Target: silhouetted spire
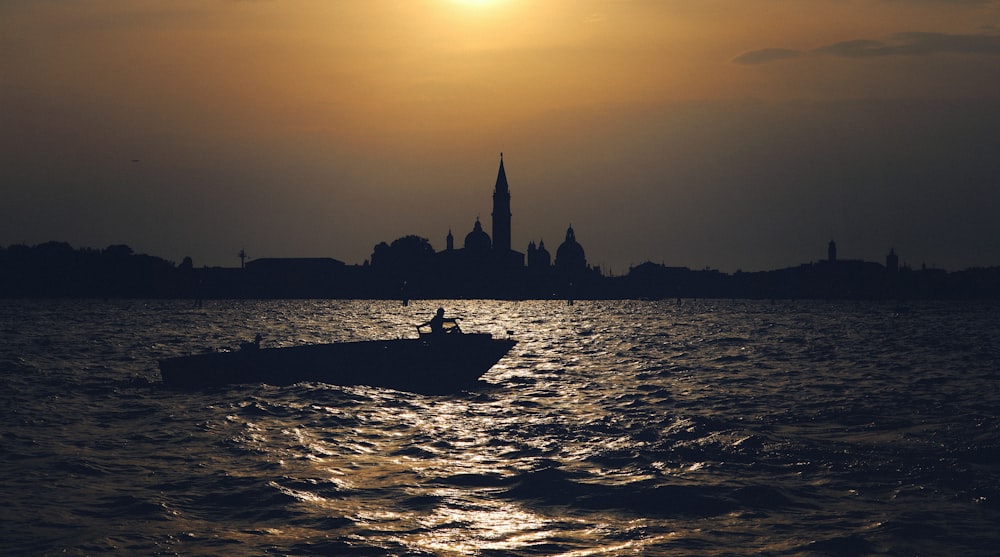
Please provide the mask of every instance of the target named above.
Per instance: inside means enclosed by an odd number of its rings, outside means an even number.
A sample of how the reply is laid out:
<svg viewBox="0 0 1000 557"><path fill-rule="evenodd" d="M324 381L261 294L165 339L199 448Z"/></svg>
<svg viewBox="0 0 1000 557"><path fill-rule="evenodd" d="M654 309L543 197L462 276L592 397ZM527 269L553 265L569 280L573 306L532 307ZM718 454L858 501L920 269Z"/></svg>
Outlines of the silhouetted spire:
<svg viewBox="0 0 1000 557"><path fill-rule="evenodd" d="M509 187L507 181L503 161L503 154L501 151L500 156L500 163L498 173L498 175L495 186L495 192L505 192L509 191Z"/></svg>
<svg viewBox="0 0 1000 557"><path fill-rule="evenodd" d="M496 252L504 256L511 251L511 225L510 194L503 162L503 156L501 152L498 174L493 197L493 210L491 214L493 223L493 247Z"/></svg>

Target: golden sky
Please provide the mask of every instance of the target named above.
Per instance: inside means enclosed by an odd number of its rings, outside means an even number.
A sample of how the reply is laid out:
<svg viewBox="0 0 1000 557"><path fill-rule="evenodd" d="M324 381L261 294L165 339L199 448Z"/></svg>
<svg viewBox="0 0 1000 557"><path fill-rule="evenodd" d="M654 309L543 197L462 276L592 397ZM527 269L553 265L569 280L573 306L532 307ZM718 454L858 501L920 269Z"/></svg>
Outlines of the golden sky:
<svg viewBox="0 0 1000 557"><path fill-rule="evenodd" d="M1000 4L987 0L705 0L201 0L9 1L0 5L0 172L10 199L0 215L0 245L56 239L95 248L118 242L174 261L191 254L197 264L231 264L242 246L254 256L329 256L360 264L375 243L415 232L441 249L449 227L461 239L478 216L487 219L499 152L504 151L513 199L515 249L544 238L553 252L571 221L592 262L619 273L643 261L729 270L775 268L820 258L830 237L837 237L844 256L878 260L893 246L905 261L954 267L1000 263L1000 249L983 239L999 232L988 211L1000 209L997 153L1000 92Z"/></svg>

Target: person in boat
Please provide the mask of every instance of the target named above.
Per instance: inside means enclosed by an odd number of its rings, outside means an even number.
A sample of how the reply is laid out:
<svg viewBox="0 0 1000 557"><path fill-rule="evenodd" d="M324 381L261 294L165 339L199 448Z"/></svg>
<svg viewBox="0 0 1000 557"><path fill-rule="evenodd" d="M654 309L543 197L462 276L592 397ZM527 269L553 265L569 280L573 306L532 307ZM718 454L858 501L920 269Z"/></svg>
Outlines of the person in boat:
<svg viewBox="0 0 1000 557"><path fill-rule="evenodd" d="M438 308L435 316L428 321L420 325L420 327L429 326L432 334L436 335L454 332L460 332L457 325L458 318L448 318L444 316L445 312L444 308ZM446 328L444 323L449 323L454 324L450 327Z"/></svg>

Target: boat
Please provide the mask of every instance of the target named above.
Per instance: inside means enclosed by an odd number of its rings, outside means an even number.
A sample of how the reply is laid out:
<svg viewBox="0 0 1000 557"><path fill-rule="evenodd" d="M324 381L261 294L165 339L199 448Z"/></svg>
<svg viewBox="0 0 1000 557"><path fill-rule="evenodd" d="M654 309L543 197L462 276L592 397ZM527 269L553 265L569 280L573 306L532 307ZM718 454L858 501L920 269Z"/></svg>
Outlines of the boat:
<svg viewBox="0 0 1000 557"><path fill-rule="evenodd" d="M238 384L257 384L288 385L303 382L319 382L345 386L364 385L428 394L443 394L477 386L480 377L502 358L517 342L510 338L496 338L486 333L463 333L455 328L455 332L445 334L431 334L419 329L419 338L407 338L304 345L287 347L261 348L259 334L255 342L245 343L237 350L166 358L158 362L164 385L180 388L202 388Z"/></svg>

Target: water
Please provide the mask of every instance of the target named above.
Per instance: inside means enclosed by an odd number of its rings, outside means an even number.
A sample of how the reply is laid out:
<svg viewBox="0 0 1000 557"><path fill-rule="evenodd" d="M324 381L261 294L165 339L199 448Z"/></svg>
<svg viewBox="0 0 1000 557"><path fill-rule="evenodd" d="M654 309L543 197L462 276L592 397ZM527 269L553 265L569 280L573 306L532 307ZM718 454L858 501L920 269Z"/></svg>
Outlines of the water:
<svg viewBox="0 0 1000 557"><path fill-rule="evenodd" d="M0 494L0 553L7 555L544 555L993 555L1000 544L1000 327L997 304L766 303L733 301L637 302L422 302L312 301L212 302L198 309L186 302L84 301L0 301ZM268 346L414 335L412 324L424 320L440 304L462 319L463 329L504 335L511 328L520 344L485 376L483 389L447 396L423 396L383 389L306 384L289 387L243 386L204 392L174 392L160 386L156 358L233 345L262 331Z"/></svg>

